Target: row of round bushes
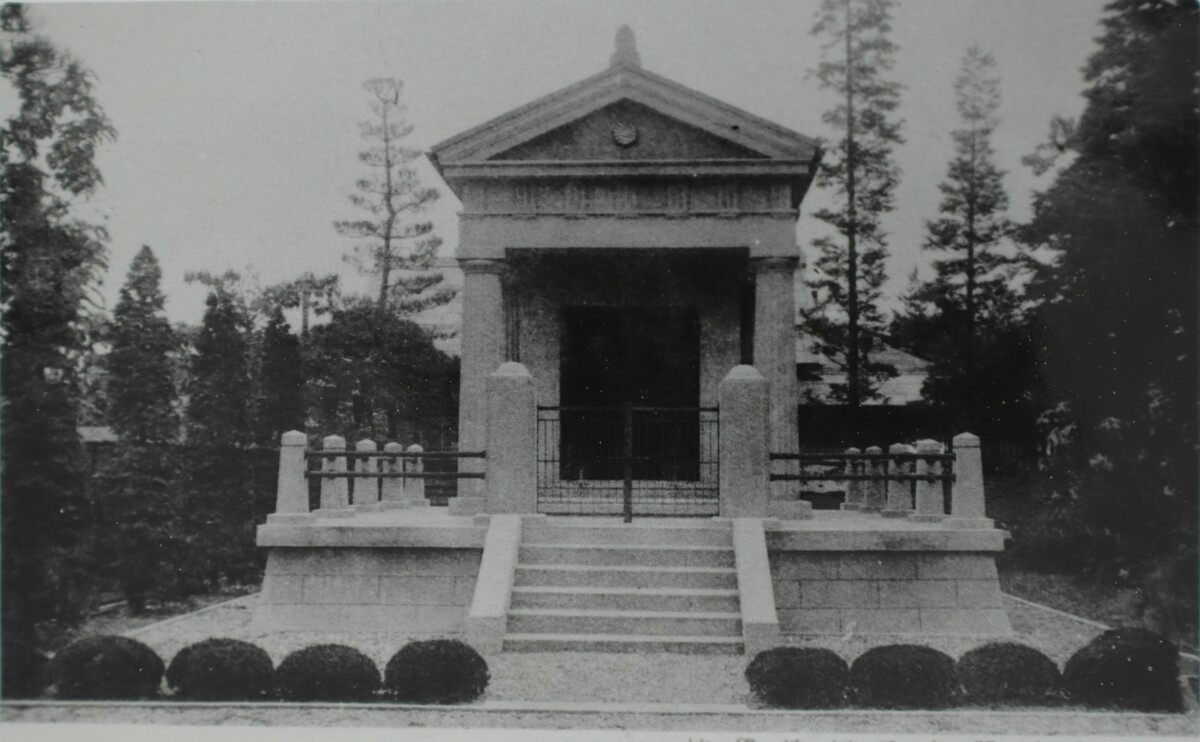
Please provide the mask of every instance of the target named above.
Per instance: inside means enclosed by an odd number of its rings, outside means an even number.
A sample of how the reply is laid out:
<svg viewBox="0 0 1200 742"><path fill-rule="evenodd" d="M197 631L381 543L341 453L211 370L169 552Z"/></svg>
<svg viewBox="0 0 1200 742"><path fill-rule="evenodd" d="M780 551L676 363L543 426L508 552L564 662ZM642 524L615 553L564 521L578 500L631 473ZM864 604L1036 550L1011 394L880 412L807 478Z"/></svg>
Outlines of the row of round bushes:
<svg viewBox="0 0 1200 742"><path fill-rule="evenodd" d="M291 653L276 668L265 650L242 640L219 638L194 643L178 652L165 670L165 676L174 698L192 701L260 701L265 700L351 702L387 700L415 703L456 703L474 700L484 693L490 678L487 662L470 646L458 640L439 639L410 642L391 657L382 676L373 661L359 650L339 644L314 645ZM164 663L147 645L126 637L105 635L79 639L56 654L42 677L56 686L56 696L69 699L134 700L158 697L164 675Z"/></svg>
<svg viewBox="0 0 1200 742"><path fill-rule="evenodd" d="M1177 647L1160 635L1138 627L1107 630L1074 654L1061 672L1052 660L1036 649L1016 643L996 642L968 651L958 661L930 646L894 645L872 648L849 665L831 649L783 647L760 652L746 669L745 676L755 697L767 705L786 708L837 708L849 705L867 708L941 709L959 703L990 705L1005 704L1032 706L1068 701L1109 709L1176 712L1184 710L1178 676Z"/></svg>

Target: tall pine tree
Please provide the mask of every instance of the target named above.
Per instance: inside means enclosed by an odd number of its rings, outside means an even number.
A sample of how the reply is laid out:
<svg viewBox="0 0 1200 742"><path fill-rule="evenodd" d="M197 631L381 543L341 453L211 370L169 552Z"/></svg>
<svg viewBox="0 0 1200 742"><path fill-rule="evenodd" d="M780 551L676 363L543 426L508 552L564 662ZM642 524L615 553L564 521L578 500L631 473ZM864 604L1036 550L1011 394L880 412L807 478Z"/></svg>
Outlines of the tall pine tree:
<svg viewBox="0 0 1200 742"><path fill-rule="evenodd" d="M999 416L1013 424L1012 414L1027 405L1026 394L1033 366L1028 334L1011 280L1017 266L1016 252L1003 252L1013 228L1006 216L1008 200L1003 183L1003 172L996 166L992 143L1000 100L1000 83L992 56L973 46L965 53L954 86L961 127L951 132L955 150L945 180L938 186L943 196L939 209L941 216L928 222L925 249L940 256L933 261L935 275L931 280L916 283L905 298L905 308L892 323L893 340L932 363L923 392L923 398L954 410L957 425L982 433L994 429Z"/></svg>
<svg viewBox="0 0 1200 742"><path fill-rule="evenodd" d="M1034 216L1023 238L1052 257L1040 263L1031 292L1042 302L1037 317L1047 336L1041 361L1052 502L1061 504L1063 537L1070 539L1072 557L1087 566L1133 574L1150 598L1178 602L1163 613L1195 620L1197 489L1197 252L1200 187L1200 86L1195 59L1200 43L1200 11L1195 0L1117 0L1108 4L1100 46L1084 68L1086 107L1077 125L1054 124L1054 151L1068 152L1051 186L1034 199Z"/></svg>
<svg viewBox="0 0 1200 742"><path fill-rule="evenodd" d="M349 201L367 214L361 219L336 221L334 226L338 233L356 240L357 244L347 258L363 272L376 277L379 282L377 305L382 311L395 311L407 316L450 301L455 291L441 286L443 275L431 270L442 239L433 234L433 222L418 219L439 197L437 189L422 186L415 164L422 153L403 144L414 128L405 119L400 97L402 80L389 78L374 78L363 84L371 98L370 105L374 118L360 123L361 135L370 145L358 156L370 174L359 180Z"/></svg>
<svg viewBox="0 0 1200 742"><path fill-rule="evenodd" d="M3 330L0 375L3 408L0 444L3 461L2 531L0 538L3 590L3 636L4 674L4 695L27 689L31 667L16 660L35 640L35 624L46 619L78 619L88 602L94 567L88 529L91 509L85 498L85 458L78 434L80 402L76 373L83 342L81 326L88 290L104 267L104 231L75 219L71 205L89 196L103 182L93 160L98 147L116 135L93 92L93 76L82 64L33 33L20 3L0 6L0 74L15 97L0 135L2 229L0 233L0 316Z"/></svg>
<svg viewBox="0 0 1200 742"><path fill-rule="evenodd" d="M251 411L253 396L248 349L250 318L240 294L234 289L239 276L229 273L221 277L204 279L210 289L200 332L195 339L187 389L188 398L185 416L186 455L185 464L185 491L191 589L216 588L223 580L240 581L251 578L256 560L254 544L254 476L248 452L252 442Z"/></svg>
<svg viewBox="0 0 1200 742"><path fill-rule="evenodd" d="M879 222L893 207L899 170L893 159L893 147L901 143L900 122L893 119L901 86L886 79L892 68L896 46L890 41L892 0L822 0L812 34L824 38L823 57L815 72L822 88L837 93L839 101L822 119L840 132L837 141L826 153L816 180L817 186L832 192L836 205L818 210L814 216L830 225L836 234L817 238L813 244L820 251L809 285L815 289L816 303L804 316L806 329L815 338L814 348L846 370L847 382L832 389L835 399L855 407L874 396L879 383L893 372L870 358L885 330L885 321L879 305L887 254L886 237Z"/></svg>
<svg viewBox="0 0 1200 742"><path fill-rule="evenodd" d="M101 476L104 498L101 531L113 557L112 567L133 612L143 611L147 597L159 597L174 591L175 577L182 556L177 546L182 499L177 492L179 419L177 414L173 356L179 344L164 314L164 297L160 289L161 269L150 247L144 247L134 258L114 312L108 367L109 422L119 438L111 458Z"/></svg>

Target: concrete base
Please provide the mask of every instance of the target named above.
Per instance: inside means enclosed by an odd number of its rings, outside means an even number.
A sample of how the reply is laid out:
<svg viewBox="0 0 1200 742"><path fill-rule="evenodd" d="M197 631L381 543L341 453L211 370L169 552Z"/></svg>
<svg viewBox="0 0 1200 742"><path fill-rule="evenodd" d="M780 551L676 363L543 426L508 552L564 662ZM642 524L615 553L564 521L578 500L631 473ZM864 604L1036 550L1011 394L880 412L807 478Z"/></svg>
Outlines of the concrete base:
<svg viewBox="0 0 1200 742"><path fill-rule="evenodd" d="M807 520L813 518L813 509L810 502L803 500L793 500L789 501L777 500L771 500L768 506L768 517L784 520Z"/></svg>
<svg viewBox="0 0 1200 742"><path fill-rule="evenodd" d="M449 514L453 516L468 516L486 512L486 498L482 497L467 497L461 496L450 498L447 505Z"/></svg>

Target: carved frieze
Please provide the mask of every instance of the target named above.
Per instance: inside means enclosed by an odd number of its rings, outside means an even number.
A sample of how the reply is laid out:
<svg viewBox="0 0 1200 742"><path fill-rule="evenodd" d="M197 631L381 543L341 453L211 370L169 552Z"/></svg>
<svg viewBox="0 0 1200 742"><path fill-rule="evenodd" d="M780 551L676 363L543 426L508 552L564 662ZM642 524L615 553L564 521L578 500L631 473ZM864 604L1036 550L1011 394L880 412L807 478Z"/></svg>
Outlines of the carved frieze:
<svg viewBox="0 0 1200 742"><path fill-rule="evenodd" d="M661 179L593 180L576 178L515 180L483 179L464 183L460 191L464 215L508 215L521 216L544 215L739 215L792 214L790 184L785 181L758 180L751 182L713 179Z"/></svg>

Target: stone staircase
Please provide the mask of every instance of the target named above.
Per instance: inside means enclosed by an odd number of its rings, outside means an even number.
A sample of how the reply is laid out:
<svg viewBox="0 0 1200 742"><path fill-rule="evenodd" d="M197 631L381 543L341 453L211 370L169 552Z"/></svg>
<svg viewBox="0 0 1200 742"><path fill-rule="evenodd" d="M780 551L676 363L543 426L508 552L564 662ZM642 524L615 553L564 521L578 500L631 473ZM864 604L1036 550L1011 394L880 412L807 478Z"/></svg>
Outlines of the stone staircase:
<svg viewBox="0 0 1200 742"><path fill-rule="evenodd" d="M721 653L742 653L743 643L739 597L730 526L709 521L644 521L632 523L560 520L554 518L524 523L503 651L553 651Z"/></svg>

